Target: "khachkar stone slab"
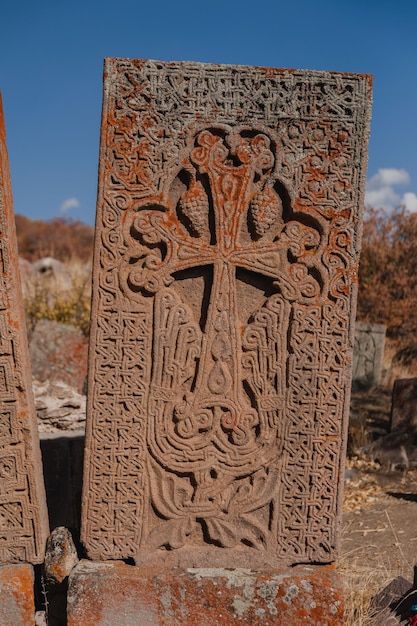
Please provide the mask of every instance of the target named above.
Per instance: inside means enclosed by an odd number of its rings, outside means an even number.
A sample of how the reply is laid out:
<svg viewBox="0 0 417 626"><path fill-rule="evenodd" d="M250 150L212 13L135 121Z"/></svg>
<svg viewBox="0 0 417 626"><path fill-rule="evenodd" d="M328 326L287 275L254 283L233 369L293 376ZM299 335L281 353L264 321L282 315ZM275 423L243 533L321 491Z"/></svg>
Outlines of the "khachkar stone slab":
<svg viewBox="0 0 417 626"><path fill-rule="evenodd" d="M385 341L386 327L382 324L373 324L362 322L356 322L355 327L355 337L353 357L352 387L353 391L363 391L373 389L380 383Z"/></svg>
<svg viewBox="0 0 417 626"><path fill-rule="evenodd" d="M3 113L0 99L0 307L0 563L12 563L22 561L39 564L43 559L45 542L48 534L48 523L36 418L31 386L31 378L19 275L15 228Z"/></svg>
<svg viewBox="0 0 417 626"><path fill-rule="evenodd" d="M417 433L417 378L408 378L406 379L397 379L394 384L392 395L392 399L390 421L390 432L397 431L411 433Z"/></svg>
<svg viewBox="0 0 417 626"><path fill-rule="evenodd" d="M370 106L370 77L362 75L116 59L106 60L95 253L85 477L84 482L82 536L91 559L133 558L135 562L186 567L274 567L279 563L331 562L336 556L340 518L345 442L349 403L359 242Z"/></svg>

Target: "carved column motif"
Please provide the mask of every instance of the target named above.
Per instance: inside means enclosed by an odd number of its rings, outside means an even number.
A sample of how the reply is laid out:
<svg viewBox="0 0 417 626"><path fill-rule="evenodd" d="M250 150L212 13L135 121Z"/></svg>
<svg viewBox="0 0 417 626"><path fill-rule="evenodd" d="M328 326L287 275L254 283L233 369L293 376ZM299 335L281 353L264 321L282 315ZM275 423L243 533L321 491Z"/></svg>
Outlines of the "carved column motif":
<svg viewBox="0 0 417 626"><path fill-rule="evenodd" d="M49 533L48 520L35 408L32 393L32 384L21 290L12 196L1 95L0 96L0 565L27 561L34 564L43 562L46 540Z"/></svg>
<svg viewBox="0 0 417 626"><path fill-rule="evenodd" d="M361 192L357 180L363 171L353 166L353 155L361 152L366 131L357 139L357 125L367 110L367 78L316 73L286 74L284 70L229 69L191 64L168 65L137 61L109 60L102 135L102 162L95 264L95 292L90 369L90 391L83 535L92 557L113 558L133 556L137 562L164 561L175 564L239 565L249 558L256 564L332 560L337 543L336 533L351 354L352 279L357 268L356 217ZM309 81L309 111L285 111L285 105L295 106L294 93ZM345 98L355 92L355 108L348 108ZM323 100L318 81L325 85L329 97ZM193 104L187 99L193 77ZM280 101L286 90L294 95ZM260 95L252 95L257 83Z"/></svg>

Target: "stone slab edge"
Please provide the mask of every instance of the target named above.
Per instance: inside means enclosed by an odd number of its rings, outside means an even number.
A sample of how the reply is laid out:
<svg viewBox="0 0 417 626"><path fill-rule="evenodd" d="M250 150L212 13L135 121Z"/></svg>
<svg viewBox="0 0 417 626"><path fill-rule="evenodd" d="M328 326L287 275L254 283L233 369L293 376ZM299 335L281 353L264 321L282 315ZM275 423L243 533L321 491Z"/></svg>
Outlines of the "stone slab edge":
<svg viewBox="0 0 417 626"><path fill-rule="evenodd" d="M33 626L35 617L34 598L34 578L32 566L25 564L18 564L14 565L0 566L0 624L3 626Z"/></svg>
<svg viewBox="0 0 417 626"><path fill-rule="evenodd" d="M12 391L17 413L17 430L24 449L24 461L22 473L26 473L27 481L24 489L19 489L22 499L22 504L27 524L33 528L32 538L23 546L10 546L10 558L2 559L5 563L12 562L27 561L36 564L43 562L46 542L49 532L49 526L40 447L32 387L32 381L18 260L17 239L14 218L13 202L6 142L6 134L1 93L0 94L0 214L5 223L0 224L3 277L3 294L6 322L10 334L15 368L13 374L15 378ZM7 484L3 484L1 490L4 503L7 490ZM1 451L3 442L0 442Z"/></svg>
<svg viewBox="0 0 417 626"><path fill-rule="evenodd" d="M164 626L180 625L187 626L211 626L217 623L223 626L246 625L271 626L275 623L290 626L301 624L319 626L334 626L343 624L343 596L341 580L334 566L303 566L273 570L266 572L255 572L248 569L196 568L166 570L156 567L135 567L119 562L92 562L83 560L70 574L67 609L68 626L138 626L142 624Z"/></svg>

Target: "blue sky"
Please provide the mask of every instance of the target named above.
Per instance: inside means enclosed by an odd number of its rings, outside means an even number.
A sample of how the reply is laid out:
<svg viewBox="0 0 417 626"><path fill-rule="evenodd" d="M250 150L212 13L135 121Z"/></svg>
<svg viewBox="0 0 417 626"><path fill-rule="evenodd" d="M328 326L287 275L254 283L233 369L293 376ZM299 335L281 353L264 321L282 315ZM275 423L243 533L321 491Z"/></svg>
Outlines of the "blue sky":
<svg viewBox="0 0 417 626"><path fill-rule="evenodd" d="M103 58L107 56L193 61L370 73L374 75L374 104L368 167L368 202L388 209L403 201L410 210L417 211L417 3L413 0L292 0L237 1L233 0L190 1L92 0L4 0L1 7L0 68L0 87L3 97L15 210L34 219L48 219L62 215L94 224L102 89Z"/></svg>

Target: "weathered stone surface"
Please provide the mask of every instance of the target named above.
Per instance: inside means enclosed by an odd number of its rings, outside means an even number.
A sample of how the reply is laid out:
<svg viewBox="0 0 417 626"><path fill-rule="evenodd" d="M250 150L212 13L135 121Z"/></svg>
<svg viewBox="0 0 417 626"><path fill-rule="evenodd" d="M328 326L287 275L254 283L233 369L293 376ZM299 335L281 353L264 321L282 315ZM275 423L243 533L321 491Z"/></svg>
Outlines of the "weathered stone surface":
<svg viewBox="0 0 417 626"><path fill-rule="evenodd" d="M291 569L277 570L260 574L247 569L198 568L166 570L155 567L136 568L120 563L94 563L82 560L70 575L68 598L68 626L173 626L211 626L218 623L223 626L246 625L261 626L284 625L341 626L343 622L342 586L337 573L331 566L308 567L302 566Z"/></svg>
<svg viewBox="0 0 417 626"><path fill-rule="evenodd" d="M32 265L32 270L36 277L43 282L43 286L48 286L51 290L55 289L61 291L72 288L72 280L71 275L64 263L51 257L45 257L36 261Z"/></svg>
<svg viewBox="0 0 417 626"><path fill-rule="evenodd" d="M1 101L0 97L0 523L0 563L24 561L38 563L42 561L48 530L47 513L35 412L31 384L31 377L19 276L16 238L6 144L6 136Z"/></svg>
<svg viewBox="0 0 417 626"><path fill-rule="evenodd" d="M77 564L79 560L76 548L70 531L64 527L57 527L52 532L48 539L47 543L44 568L46 580L48 584L61 584L69 575L72 570Z"/></svg>
<svg viewBox="0 0 417 626"><path fill-rule="evenodd" d="M39 432L52 432L57 433L65 431L83 431L85 428L86 410L86 397L78 392L67 384L60 382L51 382L47 381L43 382L33 379L33 388Z"/></svg>
<svg viewBox="0 0 417 626"><path fill-rule="evenodd" d="M19 269L21 281L22 293L24 297L28 296L31 292L31 287L33 280L33 270L32 263L25 259L21 257L18 258Z"/></svg>
<svg viewBox="0 0 417 626"><path fill-rule="evenodd" d="M76 328L50 320L42 319L36 325L31 335L29 350L33 374L40 382L62 382L72 387L81 394L83 390L87 374L88 341L81 331Z"/></svg>
<svg viewBox="0 0 417 626"><path fill-rule="evenodd" d="M77 551L71 533L67 528L61 527L54 529L48 539L45 558L44 573L44 580L46 584L47 610L47 622L48 626L67 626L67 605L68 577L73 568L78 564L78 558Z"/></svg>
<svg viewBox="0 0 417 626"><path fill-rule="evenodd" d="M380 383L385 341L386 327L382 324L371 324L360 322L356 322L355 327L355 339L353 357L352 388L354 392L369 390L375 387Z"/></svg>
<svg viewBox="0 0 417 626"><path fill-rule="evenodd" d="M363 453L373 460L378 462L382 465L387 466L392 470L398 467L417 467L417 439L416 434L397 430L380 437L362 449Z"/></svg>
<svg viewBox="0 0 417 626"><path fill-rule="evenodd" d="M410 593L413 589L413 584L403 577L399 576L393 580L371 600L370 607L373 617L369 620L370 626L394 626L405 622L402 621L411 615L411 606L415 603L414 594Z"/></svg>
<svg viewBox="0 0 417 626"><path fill-rule="evenodd" d="M370 78L364 75L119 59L106 60L95 256L82 536L91 558L133 558L135 562L187 567L274 567L277 563L330 562L337 551L351 368L360 229L370 105Z"/></svg>
<svg viewBox="0 0 417 626"><path fill-rule="evenodd" d="M33 587L34 583L33 568L27 564L0 566L0 624L3 626L33 626L35 618L34 591Z"/></svg>
<svg viewBox="0 0 417 626"><path fill-rule="evenodd" d="M390 430L395 432L397 431L406 432L410 434L417 434L417 378L410 378L406 379L399 379L395 381L393 389L390 422Z"/></svg>

